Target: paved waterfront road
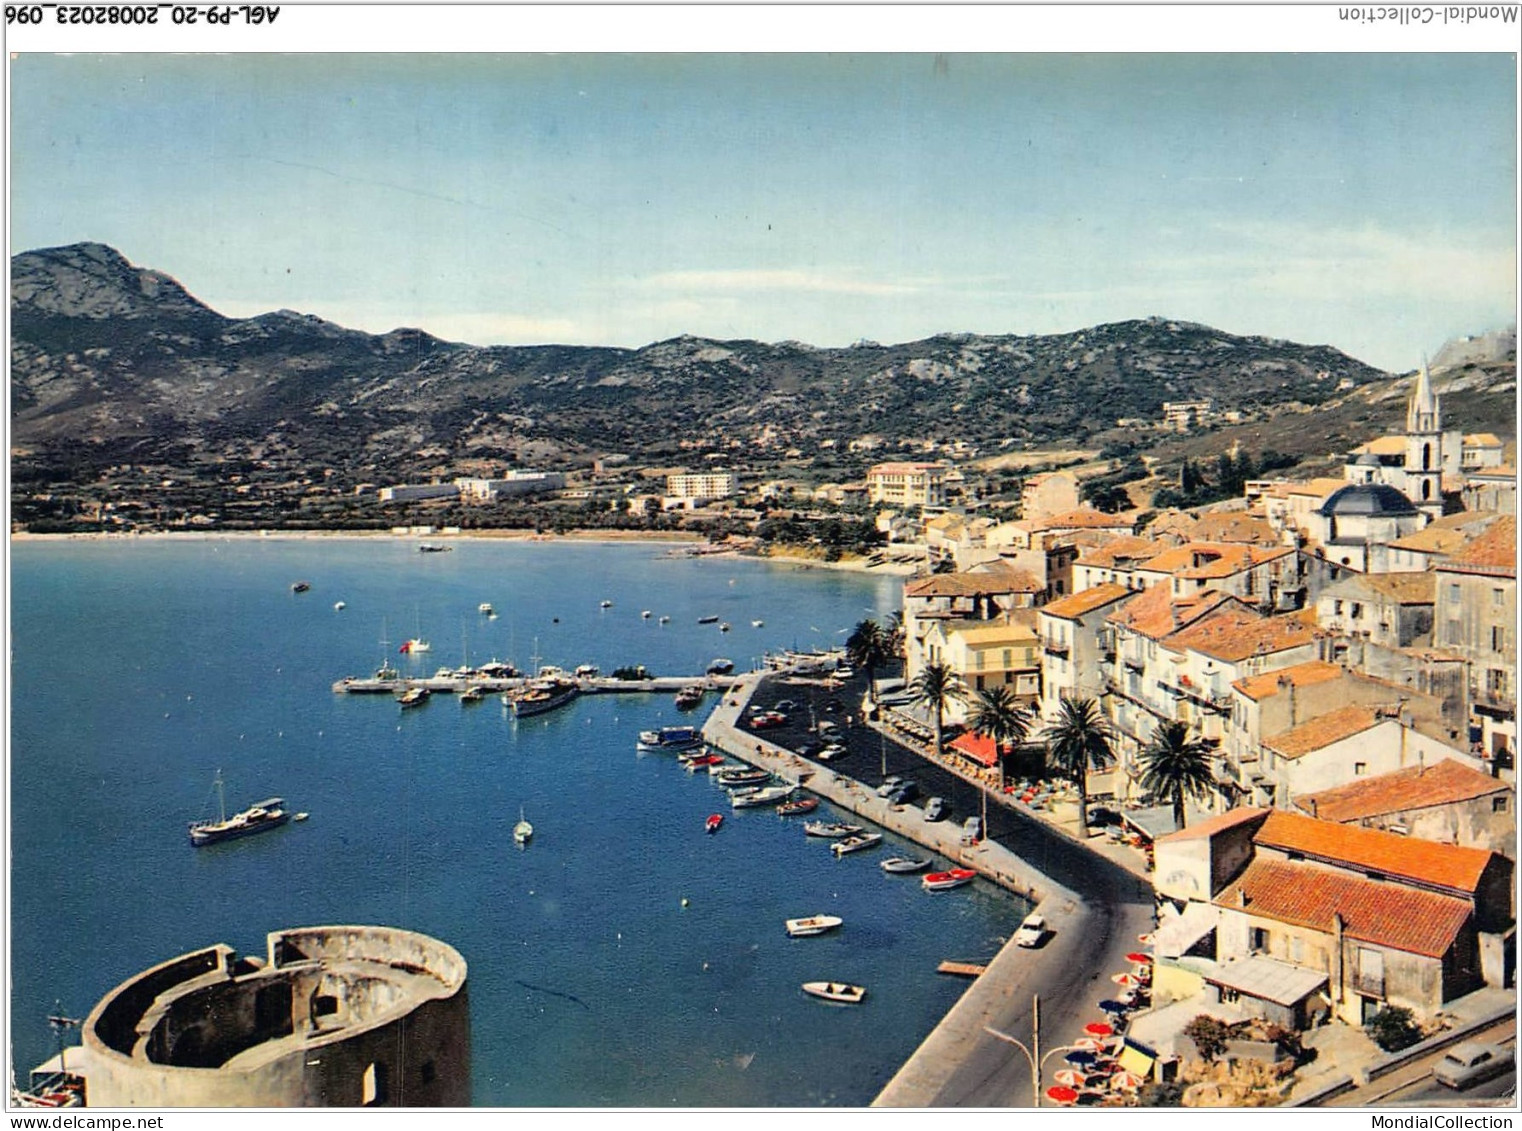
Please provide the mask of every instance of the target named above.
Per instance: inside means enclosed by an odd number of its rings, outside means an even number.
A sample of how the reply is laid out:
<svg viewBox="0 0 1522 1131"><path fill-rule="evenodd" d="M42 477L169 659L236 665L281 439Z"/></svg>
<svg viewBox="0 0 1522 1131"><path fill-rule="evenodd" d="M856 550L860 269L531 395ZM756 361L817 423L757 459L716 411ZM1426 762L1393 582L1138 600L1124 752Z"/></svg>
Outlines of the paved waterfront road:
<svg viewBox="0 0 1522 1131"><path fill-rule="evenodd" d="M928 1067L914 1087L902 1089L912 1106L1028 1106L1032 1099L1029 1067L1019 1050L983 1032L985 1023L1030 1044L1033 994L1041 994L1042 1049L1049 1050L1078 1038L1085 1023L1102 1019L1096 1003L1115 994L1109 975L1129 969L1124 957L1154 925L1151 885L1043 822L993 802L988 806L989 837L1080 897L1079 903L1042 906L1057 931L1043 948L1019 953L1026 968L999 989L975 1024L943 1027L915 1059ZM838 737L851 751L828 766L874 787L887 773L911 778L921 787L921 799L937 794L951 801L953 822L980 811L979 790L946 769L860 725L842 727ZM751 702L765 707L790 698L796 704L787 725L759 732L770 741L796 750L808 736L811 717L845 723L845 708L859 703L864 689L857 681L833 695L825 688L766 680ZM1047 1061L1046 1076L1062 1065L1060 1053Z"/></svg>

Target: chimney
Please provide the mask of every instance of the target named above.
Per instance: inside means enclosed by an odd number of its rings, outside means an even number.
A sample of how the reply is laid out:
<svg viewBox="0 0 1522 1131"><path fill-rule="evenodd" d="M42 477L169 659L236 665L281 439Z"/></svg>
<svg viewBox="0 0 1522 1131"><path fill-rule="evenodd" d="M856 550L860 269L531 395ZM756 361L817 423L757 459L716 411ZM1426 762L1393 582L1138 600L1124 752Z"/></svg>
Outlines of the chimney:
<svg viewBox="0 0 1522 1131"><path fill-rule="evenodd" d="M1239 887L1237 891L1237 896L1238 906L1245 909L1248 906L1249 900L1244 888Z"/></svg>
<svg viewBox="0 0 1522 1131"><path fill-rule="evenodd" d="M1319 819L1317 798L1316 800L1313 796L1309 801L1312 819Z"/></svg>

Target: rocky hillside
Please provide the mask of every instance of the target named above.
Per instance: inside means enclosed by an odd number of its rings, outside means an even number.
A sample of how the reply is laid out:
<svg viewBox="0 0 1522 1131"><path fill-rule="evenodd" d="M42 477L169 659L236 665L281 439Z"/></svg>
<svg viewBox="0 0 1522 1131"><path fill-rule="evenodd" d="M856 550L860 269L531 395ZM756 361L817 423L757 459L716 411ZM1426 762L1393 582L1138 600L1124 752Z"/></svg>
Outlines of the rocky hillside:
<svg viewBox="0 0 1522 1131"><path fill-rule="evenodd" d="M23 463L74 476L120 461L182 465L264 458L334 469L344 481L383 474L393 478L530 452L574 457L619 450L653 462L676 454L683 439L761 454L857 437L963 439L988 448L1007 440L1032 444L1085 442L1113 429L1118 418L1156 419L1163 401L1210 397L1218 409L1260 412L1285 403L1320 405L1346 377L1358 388L1390 377L1331 348L1228 334L1199 325L1151 318L1044 336L944 335L913 343L823 349L793 342L715 341L686 336L636 349L559 346L481 347L441 341L415 329L373 336L288 310L237 320L215 313L162 273L137 268L104 244L79 244L13 256L12 445Z"/></svg>

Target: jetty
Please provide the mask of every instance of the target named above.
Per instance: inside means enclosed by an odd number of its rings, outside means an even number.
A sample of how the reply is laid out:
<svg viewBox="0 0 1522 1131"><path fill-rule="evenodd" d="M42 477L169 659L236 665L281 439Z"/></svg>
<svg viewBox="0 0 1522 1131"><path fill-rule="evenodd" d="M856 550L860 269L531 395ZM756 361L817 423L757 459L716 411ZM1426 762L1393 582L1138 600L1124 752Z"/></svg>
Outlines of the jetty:
<svg viewBox="0 0 1522 1131"><path fill-rule="evenodd" d="M489 677L469 675L435 675L424 677L367 678L345 677L331 685L335 694L374 694L397 695L418 687L433 693L451 694L477 688L486 693L495 693L518 689L537 678L529 676L505 677ZM631 680L608 677L576 677L572 680L583 694L675 693L687 687L699 687L707 690L726 691L741 677L706 673L692 676L670 676Z"/></svg>
<svg viewBox="0 0 1522 1131"><path fill-rule="evenodd" d="M940 963L937 968L938 973L975 978L986 972L987 968L986 964L946 960Z"/></svg>

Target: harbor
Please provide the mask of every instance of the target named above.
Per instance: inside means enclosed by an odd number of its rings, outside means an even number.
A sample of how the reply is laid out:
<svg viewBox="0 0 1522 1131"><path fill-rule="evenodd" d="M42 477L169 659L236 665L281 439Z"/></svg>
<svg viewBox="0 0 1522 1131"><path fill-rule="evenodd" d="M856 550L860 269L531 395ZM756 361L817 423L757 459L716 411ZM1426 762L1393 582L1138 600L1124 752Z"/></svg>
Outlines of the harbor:
<svg viewBox="0 0 1522 1131"><path fill-rule="evenodd" d="M824 646L867 605L892 609L897 581L750 563L665 558L647 547L473 543L470 555L421 555L405 543L206 541L192 543L28 544L14 549L14 826L13 927L12 1066L20 1078L57 1053L47 1015L84 1016L113 986L169 957L221 942L258 954L268 932L303 924L378 923L421 932L455 947L469 965L473 1106L863 1107L871 1103L970 986L935 972L942 959L991 955L1026 911L1025 901L981 880L951 893L926 894L918 877L884 874L877 861L914 845L886 829L882 848L836 858L802 823L855 819L826 799L809 817L781 817L769 806L733 809L717 778L636 746L641 733L701 721L718 688L691 714L674 706L674 692L581 695L562 708L522 720L492 704L460 709L454 696L400 714L389 698L332 692L336 677L375 671L382 619L434 640L431 655L386 655L409 681L466 660L458 625L466 621L470 656L526 657L530 644L566 665L647 666L654 673L700 673L720 654L751 670L770 652ZM246 839L194 849L185 838L219 767L227 779L228 812L273 795L311 817ZM83 704L34 660L61 652L79 656L105 689ZM860 1005L814 1000L799 987L822 979L867 988ZM789 939L783 922L823 913L844 925L819 937ZM442 560L472 567L462 577L418 578ZM738 626L726 636L695 621L712 610ZM522 848L512 835L521 813L534 832ZM500 615L488 625L476 608L488 598ZM292 594L292 578L310 580L309 593ZM673 617L665 630L641 608ZM85 929L58 932L60 914Z"/></svg>

